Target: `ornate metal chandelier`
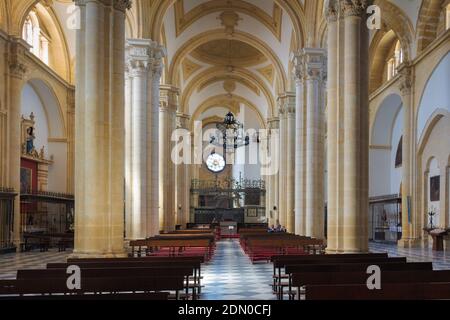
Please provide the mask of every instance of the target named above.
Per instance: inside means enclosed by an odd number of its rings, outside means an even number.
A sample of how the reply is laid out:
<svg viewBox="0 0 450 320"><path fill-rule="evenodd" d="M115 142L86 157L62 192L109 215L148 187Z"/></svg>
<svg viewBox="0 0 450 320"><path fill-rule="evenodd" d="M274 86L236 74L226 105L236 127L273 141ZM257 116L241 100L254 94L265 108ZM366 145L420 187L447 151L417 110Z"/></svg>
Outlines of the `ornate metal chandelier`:
<svg viewBox="0 0 450 320"><path fill-rule="evenodd" d="M250 143L250 138L248 135L244 136L244 125L236 119L233 113L229 112L225 117L223 123L218 123L216 126L219 132L219 137L217 134L212 136L211 135L210 144L223 148L224 152L229 151L233 149L237 149L244 146L248 146Z"/></svg>

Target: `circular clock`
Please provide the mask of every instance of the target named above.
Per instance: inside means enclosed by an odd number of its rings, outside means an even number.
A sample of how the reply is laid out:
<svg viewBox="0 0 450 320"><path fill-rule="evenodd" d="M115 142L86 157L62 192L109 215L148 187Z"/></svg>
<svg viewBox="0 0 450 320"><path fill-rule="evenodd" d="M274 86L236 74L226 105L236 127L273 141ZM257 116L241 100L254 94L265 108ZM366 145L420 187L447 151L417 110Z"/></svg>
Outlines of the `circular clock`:
<svg viewBox="0 0 450 320"><path fill-rule="evenodd" d="M216 153L212 153L214 154L209 155L206 161L207 168L212 172L214 173L218 173L222 172L225 168L226 164L225 159L220 155Z"/></svg>

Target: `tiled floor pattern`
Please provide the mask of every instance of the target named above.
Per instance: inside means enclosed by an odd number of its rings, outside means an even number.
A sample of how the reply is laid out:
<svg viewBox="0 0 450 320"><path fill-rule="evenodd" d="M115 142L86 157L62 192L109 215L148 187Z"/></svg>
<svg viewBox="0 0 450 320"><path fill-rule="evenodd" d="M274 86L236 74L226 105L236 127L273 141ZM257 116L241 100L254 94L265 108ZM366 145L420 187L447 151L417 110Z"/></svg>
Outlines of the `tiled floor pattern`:
<svg viewBox="0 0 450 320"><path fill-rule="evenodd" d="M272 264L261 263L253 264L242 250L237 240L225 240L217 243L217 248L213 259L202 267L203 282L204 286L201 299L208 300L275 300L270 284L272 280ZM47 263L64 262L70 252L62 252L50 251L45 253L34 252L0 255L0 279L15 279L17 269L45 268ZM430 249L407 249L399 248L395 245L371 243L369 248L373 252L388 252L391 257L399 256L407 257L409 262L418 261L433 261L434 270L450 269L450 252L435 252Z"/></svg>
<svg viewBox="0 0 450 320"><path fill-rule="evenodd" d="M203 268L202 273L204 277L203 283L205 287L202 293L202 299L207 300L272 300L276 298L272 293L272 288L270 285L272 280L273 270L272 264L262 263L252 264L241 248L238 241L229 239L218 243L215 254L211 262Z"/></svg>

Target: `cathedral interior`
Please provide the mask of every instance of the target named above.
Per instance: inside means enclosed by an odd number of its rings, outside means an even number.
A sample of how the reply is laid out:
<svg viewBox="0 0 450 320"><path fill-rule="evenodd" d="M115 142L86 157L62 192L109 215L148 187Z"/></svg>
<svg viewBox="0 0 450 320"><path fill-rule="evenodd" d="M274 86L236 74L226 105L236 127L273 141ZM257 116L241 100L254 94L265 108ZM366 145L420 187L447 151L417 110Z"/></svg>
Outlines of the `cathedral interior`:
<svg viewBox="0 0 450 320"><path fill-rule="evenodd" d="M125 299L170 300L262 300L450 299L450 0L0 0L0 139L0 299L61 293L69 300L73 291L80 297ZM383 290L368 290L366 268L377 264L383 272ZM81 287L66 288L67 268L74 265L82 272Z"/></svg>

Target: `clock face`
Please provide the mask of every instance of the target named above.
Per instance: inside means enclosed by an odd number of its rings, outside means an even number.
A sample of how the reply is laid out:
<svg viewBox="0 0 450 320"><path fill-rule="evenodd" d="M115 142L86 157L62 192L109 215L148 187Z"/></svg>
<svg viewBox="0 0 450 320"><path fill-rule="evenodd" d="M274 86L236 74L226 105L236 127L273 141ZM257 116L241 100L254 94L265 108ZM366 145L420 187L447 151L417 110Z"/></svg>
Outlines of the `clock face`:
<svg viewBox="0 0 450 320"><path fill-rule="evenodd" d="M214 173L218 173L224 170L225 166L226 166L225 159L220 155L216 153L214 153L209 156L206 161L206 166L207 164L208 169Z"/></svg>

